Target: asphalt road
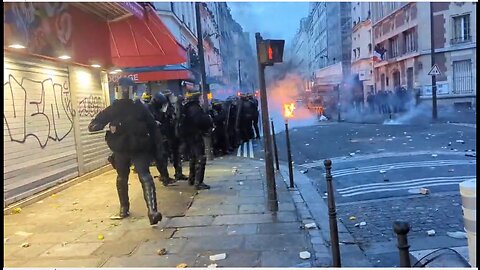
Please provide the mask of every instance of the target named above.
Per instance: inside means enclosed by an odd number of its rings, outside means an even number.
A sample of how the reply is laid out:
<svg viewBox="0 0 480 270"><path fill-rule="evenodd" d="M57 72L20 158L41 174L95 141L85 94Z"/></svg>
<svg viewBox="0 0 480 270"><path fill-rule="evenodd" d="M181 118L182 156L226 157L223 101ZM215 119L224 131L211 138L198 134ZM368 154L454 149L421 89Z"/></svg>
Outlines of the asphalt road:
<svg viewBox="0 0 480 270"><path fill-rule="evenodd" d="M440 124L399 125L338 123L327 123L307 127L290 129L290 134L293 159L296 168L303 171L316 184L318 192L324 194L326 190L325 185L323 159L331 159L333 164L332 170L338 215L358 244L376 266L396 266L392 256L399 257L395 245L396 237L392 229L392 223L396 220L408 221L412 226L409 238L412 242L411 250L466 246L468 242L447 236L447 232L463 231L463 218L458 184L466 179L476 178L476 158L464 155L475 149L476 135L475 128L444 123ZM285 132L276 135L281 163L287 161L286 152ZM421 188L429 189L429 195L424 195L419 193ZM427 230L436 230L435 236L427 236ZM366 222L366 226L357 226L362 221ZM255 155L264 157L262 152Z"/></svg>

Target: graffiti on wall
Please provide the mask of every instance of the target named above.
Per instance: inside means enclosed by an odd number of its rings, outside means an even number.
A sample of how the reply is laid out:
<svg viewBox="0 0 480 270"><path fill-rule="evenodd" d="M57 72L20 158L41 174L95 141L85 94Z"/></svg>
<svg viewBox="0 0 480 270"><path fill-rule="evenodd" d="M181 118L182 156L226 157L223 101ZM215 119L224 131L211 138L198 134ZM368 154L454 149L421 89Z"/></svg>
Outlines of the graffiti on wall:
<svg viewBox="0 0 480 270"><path fill-rule="evenodd" d="M105 108L105 103L103 97L95 95L90 95L90 96L83 98L79 103L78 112L80 117L94 117L101 111Z"/></svg>
<svg viewBox="0 0 480 270"><path fill-rule="evenodd" d="M71 97L67 78L59 78L55 81L51 78L47 78L43 80L34 80L27 78L17 78L13 75L9 73L7 82L4 83L4 118L5 130L12 142L25 143L29 137L36 140L42 149L46 147L49 141L60 142L68 136L73 130L73 118L76 113L72 106ZM56 81L64 80L60 82Z"/></svg>

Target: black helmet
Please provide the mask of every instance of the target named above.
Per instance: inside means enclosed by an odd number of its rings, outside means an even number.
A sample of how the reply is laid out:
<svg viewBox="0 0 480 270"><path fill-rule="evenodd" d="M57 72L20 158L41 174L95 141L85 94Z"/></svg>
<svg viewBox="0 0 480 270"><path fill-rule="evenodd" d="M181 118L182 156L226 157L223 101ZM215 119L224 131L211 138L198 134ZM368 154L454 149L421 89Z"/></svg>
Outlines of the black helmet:
<svg viewBox="0 0 480 270"><path fill-rule="evenodd" d="M165 95L160 92L156 92L152 98L151 102L155 107L160 108L165 104L169 103L168 102L168 100L165 96Z"/></svg>

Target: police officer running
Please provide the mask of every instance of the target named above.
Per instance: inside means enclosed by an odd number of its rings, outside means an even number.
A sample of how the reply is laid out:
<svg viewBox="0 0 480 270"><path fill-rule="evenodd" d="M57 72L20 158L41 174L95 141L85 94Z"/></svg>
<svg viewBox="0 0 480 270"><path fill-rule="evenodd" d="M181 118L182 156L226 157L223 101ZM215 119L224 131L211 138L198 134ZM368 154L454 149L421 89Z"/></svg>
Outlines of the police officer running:
<svg viewBox="0 0 480 270"><path fill-rule="evenodd" d="M206 160L205 151L205 147L203 139L204 134L208 133L213 127L213 122L209 114L203 111L202 106L201 108L199 98L202 94L198 92L190 92L186 94L186 103L182 106L179 122L179 132L182 137L185 138L186 147L190 153L190 159L189 163L190 167L188 181L190 185L195 185L196 190L208 189L211 187L203 183L204 179Z"/></svg>
<svg viewBox="0 0 480 270"><path fill-rule="evenodd" d="M156 123L152 116L144 106L139 102L135 102L129 98L130 88L135 85L132 79L126 78L122 78L118 81L121 88L122 97L99 113L91 122L88 128L90 132L100 131L108 124L110 124L106 136L107 145L113 151L115 156L114 160L115 168L117 172L117 179L116 183L120 204L120 209L118 218L124 218L129 216L128 178L130 171L130 163L133 162L139 177L141 183L148 212L148 217L151 225L157 224L162 219L162 215L157 209L157 205L155 185L149 170L149 166L151 159L151 151Z"/></svg>

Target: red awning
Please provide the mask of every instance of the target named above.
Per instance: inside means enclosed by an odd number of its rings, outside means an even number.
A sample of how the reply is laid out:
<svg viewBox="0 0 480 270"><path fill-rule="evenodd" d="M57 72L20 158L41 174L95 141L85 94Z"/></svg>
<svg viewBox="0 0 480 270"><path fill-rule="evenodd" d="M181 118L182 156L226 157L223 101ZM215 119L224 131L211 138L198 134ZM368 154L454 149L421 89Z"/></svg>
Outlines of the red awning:
<svg viewBox="0 0 480 270"><path fill-rule="evenodd" d="M144 19L141 19L135 16L131 16L123 20L108 23L110 34L110 43L112 60L114 65L119 68L126 67L134 67L157 66L185 63L187 59L186 50L180 46L156 13L150 8L146 8Z"/></svg>

